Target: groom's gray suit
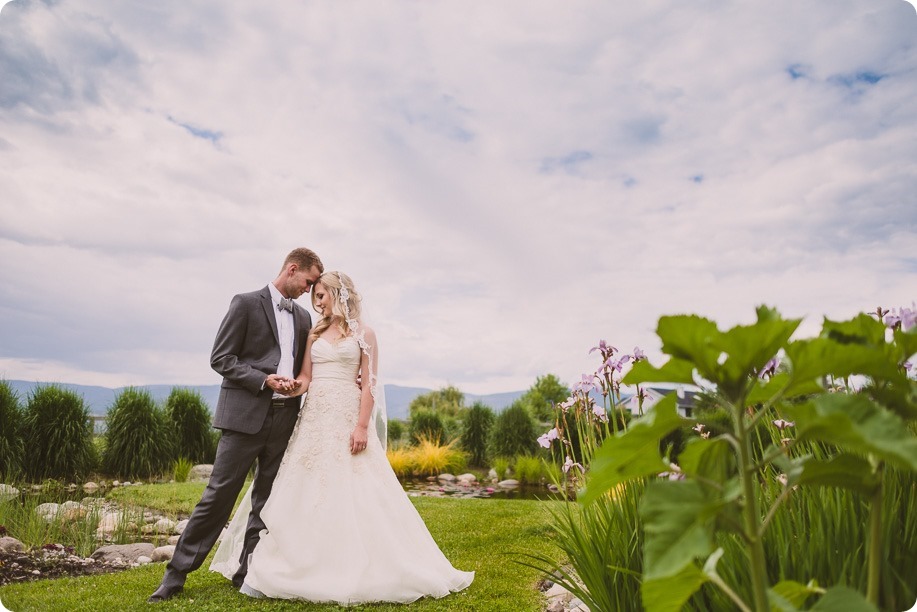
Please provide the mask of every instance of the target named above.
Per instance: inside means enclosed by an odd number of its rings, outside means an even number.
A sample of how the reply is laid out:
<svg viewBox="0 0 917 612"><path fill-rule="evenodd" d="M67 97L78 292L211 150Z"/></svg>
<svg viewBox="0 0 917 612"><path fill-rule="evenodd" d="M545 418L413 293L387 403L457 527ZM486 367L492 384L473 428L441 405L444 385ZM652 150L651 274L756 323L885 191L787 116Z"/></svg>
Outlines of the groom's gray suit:
<svg viewBox="0 0 917 612"><path fill-rule="evenodd" d="M211 365L223 378L213 426L222 430L210 481L179 540L162 582L165 587L179 587L184 584L186 575L200 566L212 548L229 517L247 476L256 459L258 463L252 494L252 511L249 518L241 568L232 581L239 587L247 569L247 559L257 542L263 523L259 514L267 499L298 415L301 397L272 400L273 391L264 384L268 374L276 374L281 355L276 317L277 306L273 302L269 288L234 296L217 333L211 356ZM294 376L298 374L302 366L308 333L311 328L311 317L305 309L293 303L294 334Z"/></svg>

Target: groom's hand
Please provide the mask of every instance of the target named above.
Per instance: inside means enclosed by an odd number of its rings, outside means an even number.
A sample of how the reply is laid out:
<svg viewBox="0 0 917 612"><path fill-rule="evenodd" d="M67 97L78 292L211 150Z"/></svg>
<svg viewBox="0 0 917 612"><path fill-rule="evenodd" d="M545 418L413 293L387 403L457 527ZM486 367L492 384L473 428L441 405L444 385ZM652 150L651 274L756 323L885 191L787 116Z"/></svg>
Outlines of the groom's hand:
<svg viewBox="0 0 917 612"><path fill-rule="evenodd" d="M301 381L282 376L276 374L272 374L267 377L266 384L267 386L277 393L285 395L294 395L302 384Z"/></svg>

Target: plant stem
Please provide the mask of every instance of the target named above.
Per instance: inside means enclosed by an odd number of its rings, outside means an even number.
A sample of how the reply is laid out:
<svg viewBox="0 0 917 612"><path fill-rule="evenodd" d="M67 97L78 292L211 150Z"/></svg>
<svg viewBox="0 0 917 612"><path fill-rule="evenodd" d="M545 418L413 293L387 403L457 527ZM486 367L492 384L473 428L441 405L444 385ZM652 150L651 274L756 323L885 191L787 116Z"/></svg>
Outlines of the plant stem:
<svg viewBox="0 0 917 612"><path fill-rule="evenodd" d="M768 612L767 582L766 563L762 539L755 478L757 474L752 457L749 424L745 421L744 397L731 406L735 420L735 433L738 440L740 476L743 490L744 500L743 511L745 532L748 539L747 551L749 558L754 600L754 609L758 612Z"/></svg>
<svg viewBox="0 0 917 612"><path fill-rule="evenodd" d="M869 529L868 568L867 599L878 608L879 602L879 593L880 587L882 551L882 524L884 463L880 462L875 470L878 477L878 484L870 500Z"/></svg>

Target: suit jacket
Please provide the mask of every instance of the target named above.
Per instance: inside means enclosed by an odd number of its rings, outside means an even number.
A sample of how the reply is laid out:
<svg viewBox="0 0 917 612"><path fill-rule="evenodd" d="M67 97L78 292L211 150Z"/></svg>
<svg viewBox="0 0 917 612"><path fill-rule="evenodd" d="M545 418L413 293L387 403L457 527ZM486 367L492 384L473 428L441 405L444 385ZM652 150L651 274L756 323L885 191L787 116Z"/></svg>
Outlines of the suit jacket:
<svg viewBox="0 0 917 612"><path fill-rule="evenodd" d="M211 366L223 379L214 417L213 427L251 434L260 431L270 407L273 390L263 384L267 375L276 373L281 356L274 305L269 289L266 285L262 290L235 295L217 333L211 355ZM310 313L294 302L294 375L298 375L302 366L308 333L312 325Z"/></svg>

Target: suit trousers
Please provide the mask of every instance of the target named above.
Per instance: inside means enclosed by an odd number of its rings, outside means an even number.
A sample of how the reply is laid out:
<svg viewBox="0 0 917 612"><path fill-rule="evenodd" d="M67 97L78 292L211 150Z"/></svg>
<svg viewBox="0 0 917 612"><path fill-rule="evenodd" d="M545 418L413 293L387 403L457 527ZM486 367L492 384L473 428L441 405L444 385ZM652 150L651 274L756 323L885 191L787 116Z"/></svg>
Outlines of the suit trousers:
<svg viewBox="0 0 917 612"><path fill-rule="evenodd" d="M172 559L168 564L161 584L170 587L183 586L188 573L200 567L213 547L226 524L251 468L257 458L258 464L252 491L252 508L246 532L245 549L242 554L242 567L233 582L240 584L247 569L247 557L253 550L264 526L259 514L266 502L297 419L300 398L292 398L282 407L272 405L259 432L252 434L223 430L209 482L176 546Z"/></svg>

